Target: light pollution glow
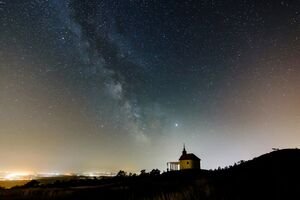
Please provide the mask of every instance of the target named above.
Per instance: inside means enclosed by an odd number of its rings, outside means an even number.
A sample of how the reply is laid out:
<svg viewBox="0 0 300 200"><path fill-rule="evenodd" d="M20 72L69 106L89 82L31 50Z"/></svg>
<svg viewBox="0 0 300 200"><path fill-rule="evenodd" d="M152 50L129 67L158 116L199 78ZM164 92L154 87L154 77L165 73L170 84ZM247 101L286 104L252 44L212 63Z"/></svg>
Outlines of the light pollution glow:
<svg viewBox="0 0 300 200"><path fill-rule="evenodd" d="M46 173L42 173L22 172L0 172L0 181L7 181L26 180L31 180L43 178L63 177L83 176L84 177L94 177L111 176L115 176L116 174L117 173L105 172L93 172L73 173L62 173L54 172Z"/></svg>
<svg viewBox="0 0 300 200"><path fill-rule="evenodd" d="M61 174L87 172L116 172L120 169L137 173L142 169L150 170L156 168L166 171L166 162L178 160L184 142L188 152L192 152L202 159L201 167L208 169L227 166L241 160L247 160L277 148L292 148L300 146L300 21L298 12L300 8L298 1L245 1L228 5L228 1L203 1L195 0L170 3L166 1L108 1L84 0L22 1L18 2L4 0L0 7L0 115L0 171L11 171L3 179L15 179L29 177L36 172L57 172Z"/></svg>

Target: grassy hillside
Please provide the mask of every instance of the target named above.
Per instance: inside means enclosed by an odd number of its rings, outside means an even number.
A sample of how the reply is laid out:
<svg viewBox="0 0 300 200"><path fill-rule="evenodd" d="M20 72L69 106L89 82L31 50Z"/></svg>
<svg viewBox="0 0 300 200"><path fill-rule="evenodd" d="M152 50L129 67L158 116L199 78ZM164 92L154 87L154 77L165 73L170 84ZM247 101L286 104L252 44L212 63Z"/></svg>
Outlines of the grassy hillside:
<svg viewBox="0 0 300 200"><path fill-rule="evenodd" d="M23 187L6 190L0 190L0 199L81 199L141 199L154 200L179 199L192 200L197 199L212 200L223 199L221 200L250 199L293 199L300 196L300 150L296 149L286 149L272 152L228 168L213 171L199 170L193 170L170 172L159 175L152 175L146 174L142 176L118 177L102 179L78 180L73 180L62 182L57 182L53 184L42 185L37 182L32 182Z"/></svg>

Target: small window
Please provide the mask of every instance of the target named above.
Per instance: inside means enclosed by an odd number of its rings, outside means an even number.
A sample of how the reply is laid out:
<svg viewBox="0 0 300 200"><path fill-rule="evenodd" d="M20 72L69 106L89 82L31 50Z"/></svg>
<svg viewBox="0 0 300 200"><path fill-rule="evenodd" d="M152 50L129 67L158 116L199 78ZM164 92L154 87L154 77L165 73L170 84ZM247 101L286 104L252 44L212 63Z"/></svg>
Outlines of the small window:
<svg viewBox="0 0 300 200"><path fill-rule="evenodd" d="M186 163L189 164L189 162Z"/></svg>

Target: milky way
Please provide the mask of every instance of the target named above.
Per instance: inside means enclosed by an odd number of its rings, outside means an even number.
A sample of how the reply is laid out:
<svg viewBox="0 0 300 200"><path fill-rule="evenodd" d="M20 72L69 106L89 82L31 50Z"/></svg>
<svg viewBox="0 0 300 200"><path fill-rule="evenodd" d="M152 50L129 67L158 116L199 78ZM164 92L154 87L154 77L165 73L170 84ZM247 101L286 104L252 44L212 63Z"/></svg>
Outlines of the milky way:
<svg viewBox="0 0 300 200"><path fill-rule="evenodd" d="M276 148L299 147L300 131L300 4L297 0L273 1L246 0L242 1L193 0L185 1L132 0L128 1L74 0L1 0L0 8L0 155L3 160L0 165L0 171L13 170L56 171L115 171L119 169L134 171L156 168L164 170L168 161L177 160L183 144L201 158L205 168L214 168L231 164L242 159L248 159Z"/></svg>

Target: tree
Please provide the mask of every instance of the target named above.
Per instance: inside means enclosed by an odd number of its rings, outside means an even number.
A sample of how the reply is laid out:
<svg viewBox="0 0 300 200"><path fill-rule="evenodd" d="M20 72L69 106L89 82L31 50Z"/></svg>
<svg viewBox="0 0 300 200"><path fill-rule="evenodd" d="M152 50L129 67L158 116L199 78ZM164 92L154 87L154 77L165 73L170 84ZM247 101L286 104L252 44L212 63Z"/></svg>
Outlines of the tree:
<svg viewBox="0 0 300 200"><path fill-rule="evenodd" d="M117 174L116 176L119 177L125 177L126 176L126 172L122 170L120 170Z"/></svg>
<svg viewBox="0 0 300 200"><path fill-rule="evenodd" d="M241 160L237 163L240 164L242 164L246 161L242 160Z"/></svg>
<svg viewBox="0 0 300 200"><path fill-rule="evenodd" d="M140 171L140 176L143 176L147 175L146 170L144 169Z"/></svg>
<svg viewBox="0 0 300 200"><path fill-rule="evenodd" d="M159 176L160 174L160 170L158 169L152 169L152 171L150 173L151 176Z"/></svg>

